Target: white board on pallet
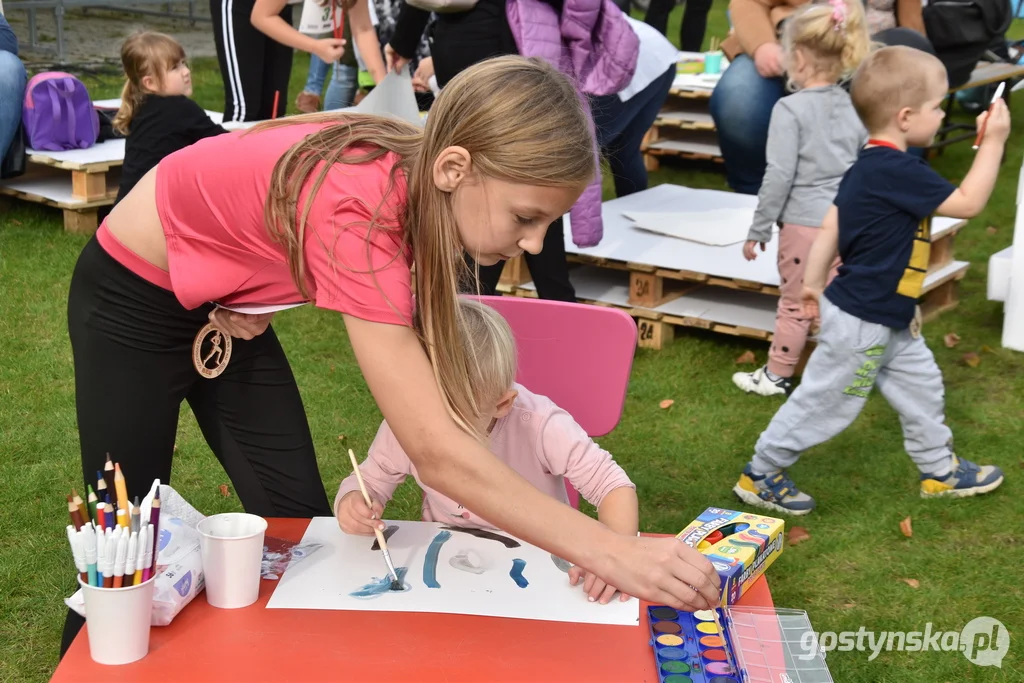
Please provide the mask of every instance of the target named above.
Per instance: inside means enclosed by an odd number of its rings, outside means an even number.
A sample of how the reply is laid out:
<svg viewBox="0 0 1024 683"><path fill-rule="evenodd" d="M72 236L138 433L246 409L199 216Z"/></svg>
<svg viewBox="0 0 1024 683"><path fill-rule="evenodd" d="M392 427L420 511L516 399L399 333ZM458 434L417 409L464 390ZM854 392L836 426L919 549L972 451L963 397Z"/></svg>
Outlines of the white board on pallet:
<svg viewBox="0 0 1024 683"><path fill-rule="evenodd" d="M770 295L712 286L701 287L657 307L649 308L631 305L629 301L629 275L625 272L590 266L580 266L570 270L570 280L579 299L606 304L635 311L643 311L679 317L700 319L709 322L764 331L770 333L774 331L775 315L778 298ZM519 286L524 290L535 291L535 286L531 281Z"/></svg>
<svg viewBox="0 0 1024 683"><path fill-rule="evenodd" d="M716 190L698 190L670 184L663 184L637 193L602 203L604 234L602 241L596 247L578 248L572 241L570 218L566 215L565 244L567 253L649 265L660 268L706 274L717 277L743 280L777 287L780 282L777 268L778 238L769 242L765 252L758 251L758 258L751 263L743 259L741 245L716 246L683 240L633 228L633 222L625 216L637 213L686 213L725 210L736 210L735 216L751 215L757 204L757 197ZM958 220L938 216L933 222L933 234L942 234L963 223ZM748 224L741 227L744 231L749 228Z"/></svg>

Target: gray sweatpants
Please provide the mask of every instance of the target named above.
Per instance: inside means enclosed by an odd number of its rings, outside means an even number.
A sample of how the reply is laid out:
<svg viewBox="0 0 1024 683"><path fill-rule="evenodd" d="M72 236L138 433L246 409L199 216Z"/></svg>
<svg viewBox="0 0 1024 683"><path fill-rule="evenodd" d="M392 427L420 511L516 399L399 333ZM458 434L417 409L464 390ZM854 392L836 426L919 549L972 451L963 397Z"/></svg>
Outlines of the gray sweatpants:
<svg viewBox="0 0 1024 683"><path fill-rule="evenodd" d="M952 451L952 433L944 422L944 390L941 372L923 338L914 338L908 329L900 330L864 321L843 311L821 296L821 328L817 346L810 358L799 386L776 414L756 444L753 465L754 472L764 473L793 466L803 451L829 440L846 429L860 413L872 388L876 385L890 405L898 412L903 430L905 449L923 474L941 473L949 468Z"/></svg>

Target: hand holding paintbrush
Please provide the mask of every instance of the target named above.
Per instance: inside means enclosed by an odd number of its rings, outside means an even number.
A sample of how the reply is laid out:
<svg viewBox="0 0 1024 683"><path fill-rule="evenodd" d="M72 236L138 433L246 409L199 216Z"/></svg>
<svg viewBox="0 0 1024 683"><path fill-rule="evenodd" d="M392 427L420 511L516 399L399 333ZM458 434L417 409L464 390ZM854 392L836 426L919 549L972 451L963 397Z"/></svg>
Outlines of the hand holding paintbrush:
<svg viewBox="0 0 1024 683"><path fill-rule="evenodd" d="M398 576L387 548L386 539L379 525L375 524L373 528L392 579L390 590L402 590L401 582L399 581ZM362 477L356 457L352 449L349 449L348 452L358 484L366 505L372 509L373 505Z"/></svg>
<svg viewBox="0 0 1024 683"><path fill-rule="evenodd" d="M1001 99L1004 92L1006 83L1002 81L996 90L990 105L986 112L979 116L976 139L973 146L973 150L978 150L987 133L989 121L992 118L996 108ZM1007 109L1005 119L1009 118ZM1002 109L1006 109L1004 102Z"/></svg>

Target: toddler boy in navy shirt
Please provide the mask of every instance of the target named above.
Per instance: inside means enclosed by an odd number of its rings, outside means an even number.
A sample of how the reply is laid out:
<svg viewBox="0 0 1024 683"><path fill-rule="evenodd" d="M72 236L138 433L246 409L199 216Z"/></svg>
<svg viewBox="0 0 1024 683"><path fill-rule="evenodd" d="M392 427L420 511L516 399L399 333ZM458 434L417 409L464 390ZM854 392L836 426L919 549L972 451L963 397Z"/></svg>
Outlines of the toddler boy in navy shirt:
<svg viewBox="0 0 1024 683"><path fill-rule="evenodd" d="M995 183L1010 125L1008 110L1002 99L977 120L986 131L971 170L958 189L942 178L922 160L906 152L908 146L929 146L944 118L942 106L949 85L943 63L927 53L904 47L888 47L871 54L854 75L850 96L869 134L868 144L845 176L808 259L803 298L807 314L821 315L821 331L799 387L782 406L756 444L755 453L733 490L745 503L796 516L811 512L815 500L798 489L784 470L796 462L802 452L841 433L856 419L874 385L900 415L906 450L921 472L921 496L970 496L991 491L1003 482L1003 472L995 466L978 466L953 454L951 430L944 423L944 389L941 373L921 334L917 307L930 257L930 216L936 212L956 218L973 218L984 209ZM827 270L838 252L843 263L835 280L823 291Z"/></svg>

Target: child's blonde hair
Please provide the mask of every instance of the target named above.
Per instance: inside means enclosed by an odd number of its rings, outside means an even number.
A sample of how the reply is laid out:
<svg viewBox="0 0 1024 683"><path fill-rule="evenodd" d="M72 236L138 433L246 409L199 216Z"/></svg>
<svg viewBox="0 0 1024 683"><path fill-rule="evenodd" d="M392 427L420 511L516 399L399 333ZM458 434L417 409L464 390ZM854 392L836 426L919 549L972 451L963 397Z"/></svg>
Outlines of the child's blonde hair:
<svg viewBox="0 0 1024 683"><path fill-rule="evenodd" d="M787 54L792 55L795 49L801 50L819 76L831 82L837 82L849 78L868 54L872 46L868 31L864 8L861 0L832 0L827 3L803 5L785 22L782 42Z"/></svg>
<svg viewBox="0 0 1024 683"><path fill-rule="evenodd" d="M167 71L174 68L185 60L186 55L183 47L171 37L165 34L151 31L143 31L131 35L123 44L121 50L121 60L126 77L126 81L122 91L120 107L112 122L113 128L123 135L128 135L132 119L147 92L141 81L148 75L160 82Z"/></svg>
<svg viewBox="0 0 1024 683"><path fill-rule="evenodd" d="M462 297L459 301L461 335L475 361L471 374L477 401L483 406L492 406L514 385L517 369L517 349L514 336L508 322L493 308L472 298Z"/></svg>
<svg viewBox="0 0 1024 683"><path fill-rule="evenodd" d="M938 82L946 83L947 75L944 65L938 58L924 51L904 46L893 46L880 49L870 55L857 70L851 83L851 100L859 116L869 133L885 129L902 108L919 109L934 93Z"/></svg>
<svg viewBox="0 0 1024 683"><path fill-rule="evenodd" d="M511 56L488 59L465 70L449 82L435 101L424 129L393 118L345 113L322 113L262 123L249 132L296 123L325 122L334 123L296 143L274 166L264 217L272 238L285 247L293 279L300 292L308 298L304 277L303 247L307 213L332 164L361 164L393 151L402 159L391 174L382 204L386 204L396 185L395 174L404 173L408 180L408 193L401 222L415 258L415 286L418 301L415 321L448 411L462 428L481 439L485 437L474 426L483 411L473 389L478 362L475 349L464 346L461 335L462 309L458 304L459 283L471 281L463 256L464 250L452 207L452 195L434 185L432 167L439 154L449 146L460 146L470 153L474 170L487 177L514 183L581 190L597 175L590 121L570 80L544 60ZM307 181L313 182L306 204L298 207L298 198ZM371 230L380 228L380 206L371 221Z"/></svg>

